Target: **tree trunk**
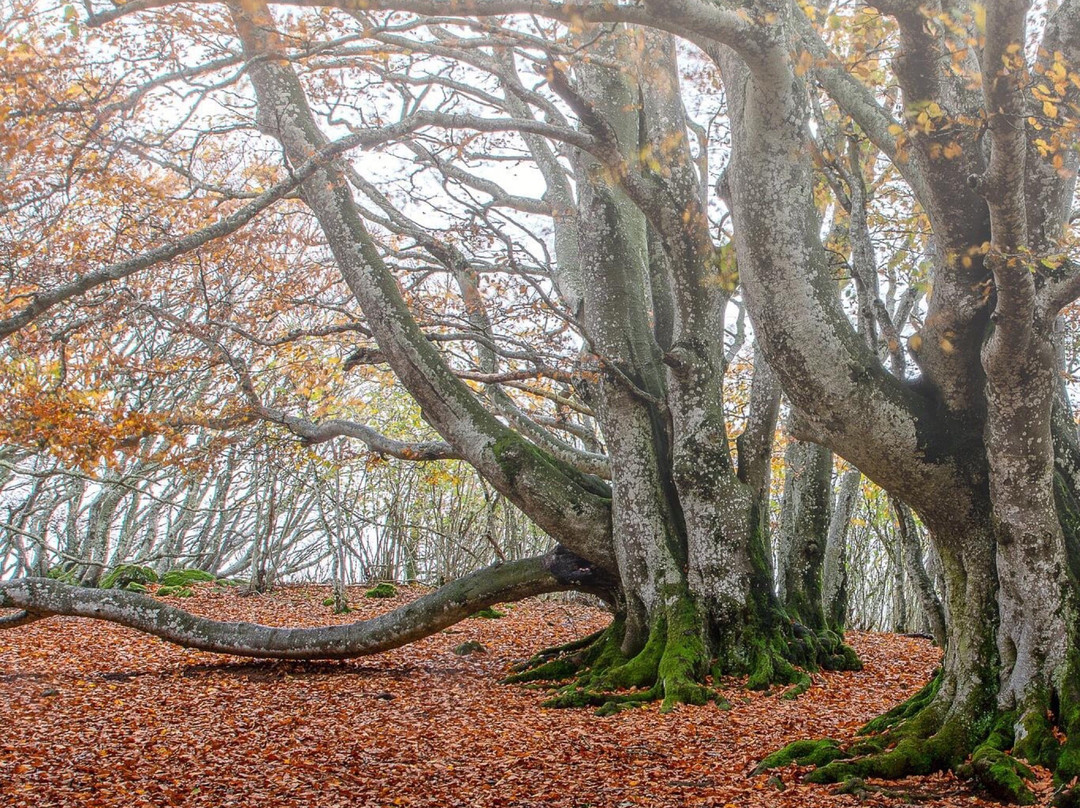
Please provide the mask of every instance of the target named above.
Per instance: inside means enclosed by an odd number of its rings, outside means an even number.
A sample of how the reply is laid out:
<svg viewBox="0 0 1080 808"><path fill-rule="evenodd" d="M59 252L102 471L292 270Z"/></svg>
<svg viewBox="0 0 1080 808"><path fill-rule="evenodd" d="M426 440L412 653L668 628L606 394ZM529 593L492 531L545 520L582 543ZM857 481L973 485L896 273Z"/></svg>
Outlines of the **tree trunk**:
<svg viewBox="0 0 1080 808"><path fill-rule="evenodd" d="M825 447L793 439L785 453L786 474L781 502L780 526L777 542L777 574L781 601L790 616L812 630L820 631L826 628L822 577L832 509L832 452Z"/></svg>
<svg viewBox="0 0 1080 808"><path fill-rule="evenodd" d="M841 632L846 623L848 603L846 551L847 533L856 501L861 491L862 474L856 469L849 469L842 475L831 516L823 564L822 597L826 623L833 630Z"/></svg>
<svg viewBox="0 0 1080 808"><path fill-rule="evenodd" d="M925 618L936 643L941 646L945 644L947 632L944 610L923 560L923 553L915 520L910 508L895 498L890 496L890 502L897 520L899 542L904 562L904 568L908 579L914 588L921 612Z"/></svg>

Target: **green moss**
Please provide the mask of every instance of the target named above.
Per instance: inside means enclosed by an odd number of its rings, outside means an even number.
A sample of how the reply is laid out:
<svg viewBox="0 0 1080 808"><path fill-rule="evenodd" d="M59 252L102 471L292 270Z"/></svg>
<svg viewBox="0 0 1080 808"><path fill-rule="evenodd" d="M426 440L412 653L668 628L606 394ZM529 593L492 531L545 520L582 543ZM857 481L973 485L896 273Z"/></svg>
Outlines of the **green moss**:
<svg viewBox="0 0 1080 808"><path fill-rule="evenodd" d="M1023 738L1017 742L1013 750L1013 755L1036 765L1040 765L1052 770L1056 769L1061 751L1061 746L1054 734L1054 726L1048 716L1048 701L1037 697L1035 705L1025 711L1025 716L1021 723L1025 732Z"/></svg>
<svg viewBox="0 0 1080 808"><path fill-rule="evenodd" d="M124 590L133 592L142 593L148 592L148 587L143 584L135 582L130 582L123 587Z"/></svg>
<svg viewBox="0 0 1080 808"><path fill-rule="evenodd" d="M905 738L893 749L863 758L847 761L837 760L812 772L807 778L807 782L820 783L840 782L851 777L895 779L910 775L923 775L938 770L937 759L930 741L913 738Z"/></svg>
<svg viewBox="0 0 1080 808"><path fill-rule="evenodd" d="M584 653L602 638L607 629L602 629L592 634L557 646L549 647L538 652L526 661L513 665L511 669L516 673L521 673L532 669L556 659L576 656L580 665L580 660L584 658Z"/></svg>
<svg viewBox="0 0 1080 808"><path fill-rule="evenodd" d="M807 691L811 685L812 681L809 675L802 671L797 671L797 681L782 694L781 698L785 700L794 700Z"/></svg>
<svg viewBox="0 0 1080 808"><path fill-rule="evenodd" d="M542 703L542 706L552 708L567 708L600 707L606 710L605 714L611 714L609 703L624 704L632 704L642 703L654 698L652 690L631 694L618 694L595 691L573 686L558 690L553 697Z"/></svg>
<svg viewBox="0 0 1080 808"><path fill-rule="evenodd" d="M612 494L609 486L599 478L582 472L570 465L542 451L509 429L492 444L492 454L512 484L529 464L555 472L561 476L569 479L589 493L601 498L610 500Z"/></svg>
<svg viewBox="0 0 1080 808"><path fill-rule="evenodd" d="M175 569L167 572L161 576L160 582L162 586L173 587L187 587L194 583L213 582L216 578L210 573L196 569Z"/></svg>
<svg viewBox="0 0 1080 808"><path fill-rule="evenodd" d="M156 595L163 597L171 596L185 598L194 596L194 591L190 587L170 585L164 585L157 588Z"/></svg>
<svg viewBox="0 0 1080 808"><path fill-rule="evenodd" d="M1055 782L1061 784L1070 782L1074 777L1080 777L1080 652L1073 648L1067 655L1065 668L1059 686L1058 725L1066 735L1066 739L1059 752L1055 768ZM1080 803L1080 792L1077 792L1077 802Z"/></svg>
<svg viewBox="0 0 1080 808"><path fill-rule="evenodd" d="M861 735L876 734L896 725L913 716L929 704L936 696L940 688L943 676L943 672L939 669L931 681L913 696L885 713L864 725L857 733Z"/></svg>
<svg viewBox="0 0 1080 808"><path fill-rule="evenodd" d="M948 769L955 769L963 763L970 749L970 732L964 720L956 717L941 725L936 708L928 707L901 726L892 728L885 734L862 741L847 751L847 759L839 759L811 773L806 781L817 783L841 782L852 777L897 779L911 775L923 775ZM887 748L888 744L895 741L895 746ZM866 756L853 758L858 753Z"/></svg>
<svg viewBox="0 0 1080 808"><path fill-rule="evenodd" d="M391 598L397 596L397 589L392 583L386 582L381 582L365 592L364 596L368 598Z"/></svg>
<svg viewBox="0 0 1080 808"><path fill-rule="evenodd" d="M101 589L126 589L130 583L144 585L158 582L158 574L150 567L132 564L124 564L116 567L106 574L99 584Z"/></svg>
<svg viewBox="0 0 1080 808"><path fill-rule="evenodd" d="M1033 778L1033 772L1018 760L984 743L972 755L972 767L978 780L994 798L1022 805L1033 805L1036 798L1024 782Z"/></svg>
<svg viewBox="0 0 1080 808"><path fill-rule="evenodd" d="M613 715L627 708L627 705L614 701L608 701L603 704L595 711L595 715L603 717Z"/></svg>
<svg viewBox="0 0 1080 808"><path fill-rule="evenodd" d="M710 657L702 633L703 620L698 608L686 592L676 594L667 609L667 624L666 641L658 667L658 679L663 689L664 699L660 710L664 713L680 703L703 705L708 701L711 695L710 691L701 685Z"/></svg>
<svg viewBox="0 0 1080 808"><path fill-rule="evenodd" d="M499 619L505 617L505 613L492 607L487 607L470 615L470 618L475 619Z"/></svg>
<svg viewBox="0 0 1080 808"><path fill-rule="evenodd" d="M667 641L667 618L661 617L654 621L644 648L634 657L622 664L614 667L598 678L594 685L605 690L650 686L656 683L660 663Z"/></svg>
<svg viewBox="0 0 1080 808"><path fill-rule="evenodd" d="M781 768L791 764L822 766L844 756L843 752L836 741L831 739L803 740L797 741L771 754L762 760L754 769L754 774L760 774L771 769Z"/></svg>
<svg viewBox="0 0 1080 808"><path fill-rule="evenodd" d="M459 645L452 650L454 654L461 656L471 655L475 653L486 653L487 649L482 643L474 640L470 640Z"/></svg>
<svg viewBox="0 0 1080 808"><path fill-rule="evenodd" d="M1080 739L1074 735L1070 735L1060 750L1054 772L1056 781L1068 782L1075 778L1080 777Z"/></svg>
<svg viewBox="0 0 1080 808"><path fill-rule="evenodd" d="M76 573L73 568L67 568L63 565L56 565L48 569L45 577L54 580L70 585L76 585L78 581Z"/></svg>
<svg viewBox="0 0 1080 808"><path fill-rule="evenodd" d="M539 681L564 681L575 675L581 666L568 659L559 658L548 661L530 669L512 674L502 679L503 683L512 684Z"/></svg>
<svg viewBox="0 0 1080 808"><path fill-rule="evenodd" d="M1056 789L1052 804L1058 808L1080 808L1080 785L1069 786L1065 785Z"/></svg>
<svg viewBox="0 0 1080 808"><path fill-rule="evenodd" d="M798 681L801 674L788 662L785 653L788 649L782 639L767 640L761 636L749 641L751 652L751 667L746 685L750 690L765 690L773 684L788 685Z"/></svg>
<svg viewBox="0 0 1080 808"><path fill-rule="evenodd" d="M863 669L863 665L853 648L841 642L835 652L825 655L821 662L821 667L827 670L834 671L859 671Z"/></svg>
<svg viewBox="0 0 1080 808"><path fill-rule="evenodd" d="M609 702L624 707L662 699L661 711L669 710L680 704L703 705L716 694L702 683L708 667L709 656L701 631L702 623L697 608L683 586L664 594L666 605L654 618L643 648L629 660L620 650L625 628L624 620L616 620L596 641L567 660L545 662L534 672L522 671L511 677L511 681L529 681L545 674L560 676L576 668L580 673L574 682L559 689L545 706L562 707L599 706L607 715L614 709Z"/></svg>
<svg viewBox="0 0 1080 808"><path fill-rule="evenodd" d="M521 683L541 681L559 682L570 678L580 671L582 667L594 661L602 652L615 628L621 626L621 621L616 621L612 626L571 642L542 650L525 662L513 666L514 673L504 679L503 683Z"/></svg>

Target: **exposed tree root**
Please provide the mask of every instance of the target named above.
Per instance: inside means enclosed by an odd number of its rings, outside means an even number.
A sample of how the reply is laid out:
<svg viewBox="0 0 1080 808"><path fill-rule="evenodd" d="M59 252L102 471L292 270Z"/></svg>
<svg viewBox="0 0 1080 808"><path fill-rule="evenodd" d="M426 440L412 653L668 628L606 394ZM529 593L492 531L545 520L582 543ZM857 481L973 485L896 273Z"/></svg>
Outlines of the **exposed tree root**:
<svg viewBox="0 0 1080 808"><path fill-rule="evenodd" d="M539 651L528 660L512 667L514 673L504 679L504 683L525 683L535 681L560 681L570 678L579 671L584 664L590 650L605 634L608 629L602 629L585 637Z"/></svg>
<svg viewBox="0 0 1080 808"><path fill-rule="evenodd" d="M572 682L557 687L545 707L598 707L597 714L611 714L622 709L661 700L661 711L669 711L679 704L704 704L719 697L705 682L710 657L702 636L700 615L689 599L676 597L654 621L644 647L635 655L629 658L621 651L624 623L619 617L605 630L585 643L571 644L569 650L558 657L544 659L544 652L534 658L540 663L508 677L509 682L545 681L562 682L576 676Z"/></svg>
<svg viewBox="0 0 1080 808"><path fill-rule="evenodd" d="M830 630L814 632L796 623L774 623L775 628L760 635L749 642L750 650L746 667L740 667L739 659L730 654L718 667L715 673L733 675L748 674L747 687L751 689L766 689L774 685L794 685L784 693L784 698L793 699L805 692L812 682L806 671L827 670L862 670L862 664L852 648L844 644L840 635Z"/></svg>
<svg viewBox="0 0 1080 808"><path fill-rule="evenodd" d="M950 709L939 696L943 678L940 673L915 696L861 728L858 739L844 748L833 739L795 742L762 760L755 771L760 772L794 763L816 767L805 779L813 783L860 782L868 778L894 779L949 770L966 779L974 779L995 799L1022 805L1034 804L1036 799L1029 785L1034 776L1031 765L1043 766L1053 772L1056 788L1055 805L1071 808L1080 806L1080 706L1080 683L1075 676L1076 662L1072 661L1055 698L1042 694L1031 697L1020 711L1003 712L994 708Z"/></svg>
<svg viewBox="0 0 1080 808"><path fill-rule="evenodd" d="M910 788L899 788L870 784L859 778L851 778L838 786L833 793L854 795L862 801L874 795L879 795L908 804L916 804L936 799L936 795Z"/></svg>
<svg viewBox="0 0 1080 808"><path fill-rule="evenodd" d="M749 689L791 685L782 696L793 699L807 690L812 682L805 669L861 669L861 662L833 631L813 633L796 624L774 621L768 634L748 630L719 643L722 651L714 658L703 638L703 619L690 597L677 593L653 622L646 643L638 653L629 658L621 651L625 625L619 617L607 629L584 639L538 653L503 681L510 683L549 683L555 688L545 707L596 707L601 715L659 700L665 712L680 704L701 705L711 700L727 705L708 681L707 673L717 680L722 676L746 676Z"/></svg>

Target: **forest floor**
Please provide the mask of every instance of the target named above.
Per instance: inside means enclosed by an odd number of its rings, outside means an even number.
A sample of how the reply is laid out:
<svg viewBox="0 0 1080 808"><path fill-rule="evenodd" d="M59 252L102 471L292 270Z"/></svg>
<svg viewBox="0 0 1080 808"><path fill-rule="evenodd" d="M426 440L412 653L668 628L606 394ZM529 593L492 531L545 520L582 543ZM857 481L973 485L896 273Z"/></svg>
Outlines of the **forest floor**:
<svg viewBox="0 0 1080 808"><path fill-rule="evenodd" d="M795 701L741 689L736 681L721 683L733 708L691 707L660 716L656 705L600 719L589 710L544 710L542 692L498 683L510 666L538 649L588 634L604 626L609 615L588 606L534 600L507 607L503 619L472 619L422 642L374 657L345 662L303 663L246 660L186 650L118 626L74 618L54 618L0 634L0 806L7 808L67 806L331 807L442 806L716 806L720 808L919 804L938 806L994 805L948 774L891 783L904 794L835 794L835 787L801 784L797 766L757 777L750 773L758 759L794 739L824 737L848 738L862 723L912 694L930 677L940 653L924 641L901 636L851 632L848 637L866 664L862 672L814 674L814 687ZM234 590L204 586L176 605L213 618L298 626L353 621L399 605L422 592L403 589L394 599L366 600L359 589L350 592L354 613L336 617L322 603L326 587L288 587L266 596L244 597ZM469 639L481 642L488 652L458 657L452 650Z"/></svg>

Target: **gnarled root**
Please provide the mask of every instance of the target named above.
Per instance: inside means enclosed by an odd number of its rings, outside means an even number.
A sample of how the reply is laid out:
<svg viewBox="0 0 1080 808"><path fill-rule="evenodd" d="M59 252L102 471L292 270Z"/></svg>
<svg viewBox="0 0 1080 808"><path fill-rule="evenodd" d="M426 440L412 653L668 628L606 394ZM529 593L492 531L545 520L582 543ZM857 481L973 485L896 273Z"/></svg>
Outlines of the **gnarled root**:
<svg viewBox="0 0 1080 808"><path fill-rule="evenodd" d="M1080 683L1075 674L1078 669L1074 659L1055 694L1036 694L1018 711L1002 711L985 704L993 700L987 695L960 708L942 698L942 673L912 698L866 725L859 733L860 738L844 748L834 740L798 741L767 757L757 766L759 772L793 763L818 767L806 777L808 782L830 783L871 778L894 779L948 770L979 783L995 799L1022 805L1034 804L1036 799L1029 785L1034 776L1029 764L1043 766L1053 773L1056 786L1055 806L1080 806L1080 788L1075 783L1080 774Z"/></svg>
<svg viewBox="0 0 1080 808"><path fill-rule="evenodd" d="M597 714L611 714L622 709L660 700L662 712L670 710L679 704L702 704L719 697L704 681L709 668L710 654L703 638L703 620L692 599L676 591L654 618L646 642L638 653L628 658L622 650L626 622L619 616L601 633L563 647L541 652L505 680L509 682L564 682L574 676L573 681L557 687L545 707L598 707Z"/></svg>
<svg viewBox="0 0 1080 808"><path fill-rule="evenodd" d="M862 666L854 652L833 632L814 633L785 620L771 621L769 631L750 625L716 639L717 656L714 660L704 637L707 621L691 597L683 591L670 592L664 607L654 616L645 646L630 658L622 653L625 624L619 617L604 632L564 646L541 652L515 670L505 681L513 683L538 682L558 683L545 707L599 707L598 712L607 714L660 699L662 712L681 704L703 704L710 700L724 703L707 679L710 668L714 679L727 675L746 676L749 688L763 689L775 685L793 685L783 694L790 699L805 691L812 681L806 671L800 668L858 669Z"/></svg>
<svg viewBox="0 0 1080 808"><path fill-rule="evenodd" d="M793 699L805 692L812 683L808 673L819 669L834 670L861 670L862 664L852 648L844 644L840 635L829 630L814 632L796 623L778 621L773 621L772 628L751 633L751 638L743 642L746 652L740 649L719 658L716 673L734 675L747 674L747 688L763 690L775 685L793 685L783 693L783 698Z"/></svg>
<svg viewBox="0 0 1080 808"><path fill-rule="evenodd" d="M566 680L575 675L581 668L589 663L590 654L610 629L602 629L585 637L539 651L526 661L512 666L513 673L504 678L503 682L509 684L535 682L554 682Z"/></svg>
<svg viewBox="0 0 1080 808"><path fill-rule="evenodd" d="M622 625L617 621L611 628L610 633L597 642L595 656L577 680L557 691L547 706L598 706L600 714L609 714L625 708L661 699L661 711L669 711L679 704L704 704L717 695L704 683L710 657L702 636L702 621L690 599L675 598L654 620L644 647L634 657L626 658L620 648Z"/></svg>

